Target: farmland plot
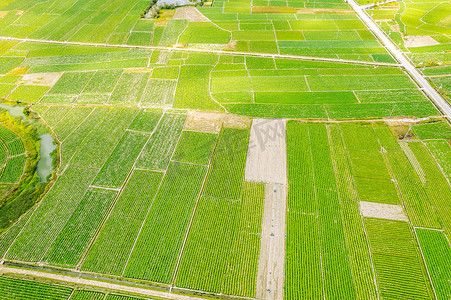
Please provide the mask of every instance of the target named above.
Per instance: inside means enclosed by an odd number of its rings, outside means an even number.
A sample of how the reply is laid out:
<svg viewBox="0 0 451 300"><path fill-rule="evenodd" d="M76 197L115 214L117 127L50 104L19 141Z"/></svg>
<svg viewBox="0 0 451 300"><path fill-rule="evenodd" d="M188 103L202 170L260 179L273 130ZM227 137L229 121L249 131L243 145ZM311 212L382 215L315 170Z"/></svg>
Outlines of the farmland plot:
<svg viewBox="0 0 451 300"><path fill-rule="evenodd" d="M101 168L104 163L110 155L123 135L126 129L131 123L134 117L138 111L136 109L124 108L114 108L108 115L96 128L96 129L89 134L78 147L78 148L71 160L71 164L87 167Z"/></svg>
<svg viewBox="0 0 451 300"><path fill-rule="evenodd" d="M35 262L40 261L49 247L60 231L64 228L66 221L72 215L88 188L98 170L74 166L66 170L65 175L59 178L50 192L42 201L30 220L24 228L12 246L6 256L9 259Z"/></svg>
<svg viewBox="0 0 451 300"><path fill-rule="evenodd" d="M407 222L365 218L365 226L370 246L380 294L382 298L401 297L424 299L432 299L432 291L427 273L422 259L421 259L417 243Z"/></svg>
<svg viewBox="0 0 451 300"><path fill-rule="evenodd" d="M127 265L124 275L128 277L166 283L170 283L173 277L177 261L197 199L200 193L206 172L206 167L172 162L169 166L156 197L149 210L148 214Z"/></svg>
<svg viewBox="0 0 451 300"><path fill-rule="evenodd" d="M44 257L43 260L50 264L75 267L76 263L80 260L82 255L87 248L90 242L107 213L117 193L116 191L97 189L90 188L86 193L74 212L54 241L52 245Z"/></svg>
<svg viewBox="0 0 451 300"><path fill-rule="evenodd" d="M176 145L182 130L186 118L186 114L169 113L165 113L162 118L155 132L151 137L145 146L136 164L137 167L152 170L163 170L167 168L168 164Z"/></svg>
<svg viewBox="0 0 451 300"><path fill-rule="evenodd" d="M181 287L242 296L255 297L255 290L260 242L261 225L264 196L264 186L259 183L250 183L245 181L239 201L234 201L227 199L204 196L200 199L181 260L177 276L176 285Z"/></svg>
<svg viewBox="0 0 451 300"><path fill-rule="evenodd" d="M239 199L244 178L246 159L249 137L250 134L248 130L243 130L227 128L224 128L220 135L211 164L211 169L205 187L204 195L220 198L233 199Z"/></svg>
<svg viewBox="0 0 451 300"><path fill-rule="evenodd" d="M207 165L209 164L211 156L216 144L217 135L209 133L205 133L190 131L183 131L180 140L171 160L175 161Z"/></svg>
<svg viewBox="0 0 451 300"><path fill-rule="evenodd" d="M293 169L293 165L300 165L302 170L315 175L307 179L308 184L289 189L288 204L286 271L286 284L285 297L289 299L301 296L313 299L333 296L338 290L352 298L356 295L351 272L350 260L346 243L341 215L341 211L330 154L326 129L323 124L316 124L288 123L288 173L289 185L292 181L292 175L297 176ZM340 280L333 280L338 276Z"/></svg>
<svg viewBox="0 0 451 300"><path fill-rule="evenodd" d="M73 290L67 287L57 286L30 281L23 280L1 276L0 279L0 291L4 299L43 299L43 298L55 300L60 300L68 299L72 291Z"/></svg>
<svg viewBox="0 0 451 300"><path fill-rule="evenodd" d="M82 263L81 269L93 272L121 275L131 252L137 235L139 234L140 228L146 216L148 208L151 204L159 186L163 174L155 172L140 170L135 170L126 185L104 225L101 229L98 236L92 246L89 250L85 259Z"/></svg>
<svg viewBox="0 0 451 300"><path fill-rule="evenodd" d="M438 299L445 299L451 297L451 286L449 280L451 277L451 273L448 267L451 262L451 249L449 241L443 233L439 231L423 229L418 228L416 231L424 259L433 283L434 289Z"/></svg>
<svg viewBox="0 0 451 300"><path fill-rule="evenodd" d="M140 133L127 131L117 145L111 155L105 163L94 181L93 185L102 187L113 188L119 188L125 180L145 144L149 137L149 135L145 133Z"/></svg>

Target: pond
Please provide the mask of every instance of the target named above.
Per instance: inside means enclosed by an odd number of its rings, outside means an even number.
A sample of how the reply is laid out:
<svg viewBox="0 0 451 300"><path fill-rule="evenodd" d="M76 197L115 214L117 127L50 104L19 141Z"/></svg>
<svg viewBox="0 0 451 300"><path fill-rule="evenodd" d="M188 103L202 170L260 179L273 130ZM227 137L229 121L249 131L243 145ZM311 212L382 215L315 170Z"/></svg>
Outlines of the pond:
<svg viewBox="0 0 451 300"><path fill-rule="evenodd" d="M54 141L53 136L49 133L45 133L40 135L40 158L37 164L37 173L39 177L41 182L46 182L48 177L52 172L52 163L53 159L50 155L56 147L56 143ZM19 106L13 106L0 103L0 108L7 110L10 115L14 117L22 117L23 121L27 118L23 112L24 108Z"/></svg>
<svg viewBox="0 0 451 300"><path fill-rule="evenodd" d="M40 178L40 182L46 182L48 177L52 172L52 162L53 160L50 154L55 150L56 146L54 142L53 136L49 133L44 134L40 135L41 140L40 143L40 158L37 164L37 173Z"/></svg>
<svg viewBox="0 0 451 300"><path fill-rule="evenodd" d="M19 106L12 106L0 103L0 108L7 110L10 115L14 117L21 116L24 121L26 118L26 117L23 112L24 108Z"/></svg>

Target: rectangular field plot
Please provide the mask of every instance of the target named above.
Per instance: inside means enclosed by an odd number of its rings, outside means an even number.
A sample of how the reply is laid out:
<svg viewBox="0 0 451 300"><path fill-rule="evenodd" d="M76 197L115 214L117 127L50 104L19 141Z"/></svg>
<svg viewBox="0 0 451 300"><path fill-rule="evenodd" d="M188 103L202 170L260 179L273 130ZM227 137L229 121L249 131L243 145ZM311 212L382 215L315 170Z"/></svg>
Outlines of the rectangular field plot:
<svg viewBox="0 0 451 300"><path fill-rule="evenodd" d="M88 82L94 74L93 72L72 72L70 73L64 73L58 81L48 93L49 94L77 95L81 93L85 87Z"/></svg>
<svg viewBox="0 0 451 300"><path fill-rule="evenodd" d="M70 266L74 267L78 262L88 246L106 215L117 194L116 191L97 189L89 189L64 227L55 240L43 259L45 261L50 264L64 266Z"/></svg>
<svg viewBox="0 0 451 300"><path fill-rule="evenodd" d="M108 159L103 166L92 185L110 188L119 188L125 180L146 142L149 138L148 133L140 133L127 131L117 145Z"/></svg>
<svg viewBox="0 0 451 300"><path fill-rule="evenodd" d="M138 234L147 214L148 209L152 202L157 190L163 175L162 173L140 170L135 170L130 178L121 195L118 199L112 211L98 235L95 241L89 250L85 259L82 263L81 269L87 271L118 275L122 275L124 269Z"/></svg>
<svg viewBox="0 0 451 300"><path fill-rule="evenodd" d="M349 255L348 242L344 233L343 219L340 215L343 208L337 192L333 167L328 142L326 126L322 124L306 124L294 123L288 123L287 133L288 137L288 181L290 185L297 176L306 176L308 181L304 184L297 185L293 188L289 188L288 199L286 264L285 295L286 299L332 297L339 289L341 294L346 294L350 298L354 298L356 293L353 281ZM296 164L307 171L305 175L301 173L297 174L299 169L294 170ZM310 177L308 172L313 172L314 177Z"/></svg>
<svg viewBox="0 0 451 300"><path fill-rule="evenodd" d="M244 183L241 196L239 201L232 201L227 199L204 196L200 199L181 260L177 276L176 285L182 287L242 296L255 297L255 293L260 239L262 217L264 197L264 185L257 183Z"/></svg>
<svg viewBox="0 0 451 300"><path fill-rule="evenodd" d="M451 282L450 284L451 272L449 266L451 263L451 249L448 238L441 232L433 230L421 229L417 228L416 231L425 262L430 274L436 295L438 299L445 299L451 297Z"/></svg>
<svg viewBox="0 0 451 300"><path fill-rule="evenodd" d="M23 280L1 276L0 279L0 293L4 299L40 299L63 300L68 299L72 293L72 289L68 287L59 286L30 281Z"/></svg>
<svg viewBox="0 0 451 300"><path fill-rule="evenodd" d="M172 160L175 161L191 163L197 164L208 165L210 161L211 156L216 144L217 136L216 134L198 132L188 131L183 131L177 146L173 155Z"/></svg>
<svg viewBox="0 0 451 300"><path fill-rule="evenodd" d="M424 299L432 299L432 291L427 273L423 261L420 256L418 245L410 228L408 223L399 221L394 221L377 219L365 218L365 226L373 259L374 266L377 278L380 294L384 298L400 297Z"/></svg>
<svg viewBox="0 0 451 300"><path fill-rule="evenodd" d="M151 206L125 270L124 276L128 277L166 283L170 283L173 277L178 257L198 198L200 193L207 169L203 166L191 165L180 163L171 163L162 182L156 197Z"/></svg>
<svg viewBox="0 0 451 300"><path fill-rule="evenodd" d="M114 108L109 113L107 117L100 122L94 130L90 132L78 147L76 152L71 160L71 164L80 165L80 166L101 168L110 155L125 132L125 129L130 125L138 111L137 109L125 108Z"/></svg>
<svg viewBox="0 0 451 300"><path fill-rule="evenodd" d="M220 134L211 165L211 169L209 173L205 188L204 195L220 198L233 199L239 199L241 193L241 189L244 178L247 151L250 132L248 130L244 130L225 128Z"/></svg>
<svg viewBox="0 0 451 300"><path fill-rule="evenodd" d="M136 164L137 167L152 170L163 170L167 168L169 162L181 133L186 118L186 114L174 114L166 113L162 118L157 128L145 146Z"/></svg>

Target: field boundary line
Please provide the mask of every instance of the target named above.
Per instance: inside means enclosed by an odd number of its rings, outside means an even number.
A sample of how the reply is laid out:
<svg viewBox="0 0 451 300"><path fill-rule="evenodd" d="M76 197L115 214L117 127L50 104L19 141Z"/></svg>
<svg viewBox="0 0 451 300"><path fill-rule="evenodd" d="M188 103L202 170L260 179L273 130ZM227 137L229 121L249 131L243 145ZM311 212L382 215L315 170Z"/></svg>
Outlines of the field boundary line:
<svg viewBox="0 0 451 300"><path fill-rule="evenodd" d="M114 48L137 49L159 50L187 52L192 52L230 55L258 57L275 58L299 60L311 61L330 62L348 64L395 67L400 67L403 65L396 63L375 62L352 60L334 58L330 58L310 56L303 56L284 54L255 53L249 52L217 50L200 49L190 48L165 47L161 46L151 46L129 45L118 45L102 43L90 43L80 42L62 41L39 39L18 38L8 37L0 37L0 40L37 43L84 46Z"/></svg>

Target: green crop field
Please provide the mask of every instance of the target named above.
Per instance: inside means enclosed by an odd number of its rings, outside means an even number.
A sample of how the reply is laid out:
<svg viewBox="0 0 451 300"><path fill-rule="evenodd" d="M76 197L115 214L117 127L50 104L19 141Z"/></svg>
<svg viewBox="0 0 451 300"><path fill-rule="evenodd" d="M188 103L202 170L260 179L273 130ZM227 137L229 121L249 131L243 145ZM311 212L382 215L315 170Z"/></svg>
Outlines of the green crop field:
<svg viewBox="0 0 451 300"><path fill-rule="evenodd" d="M7 276L0 276L0 290L2 294L1 299L28 299L37 300L41 299L64 300L102 300L106 299L111 300L140 300L151 299L122 294L118 294L111 290L104 290L101 292L87 289L83 285L77 286L78 285L65 286L58 282L54 283L45 282L42 278L24 279Z"/></svg>
<svg viewBox="0 0 451 300"><path fill-rule="evenodd" d="M427 87L387 45L346 0L215 0L159 9L160 4L147 0L114 1L78 0L0 0L0 299L130 300L196 298L259 299L451 299L451 126L446 111L433 100ZM451 4L441 0L409 0L381 4L371 0L357 0L364 11L449 105L450 95ZM42 134L49 132L57 148L49 150ZM45 179L38 175L45 163L50 173Z"/></svg>
<svg viewBox="0 0 451 300"><path fill-rule="evenodd" d="M20 138L8 129L6 127L0 126L0 184L13 184L19 181L24 171L26 161L25 150L22 142Z"/></svg>

